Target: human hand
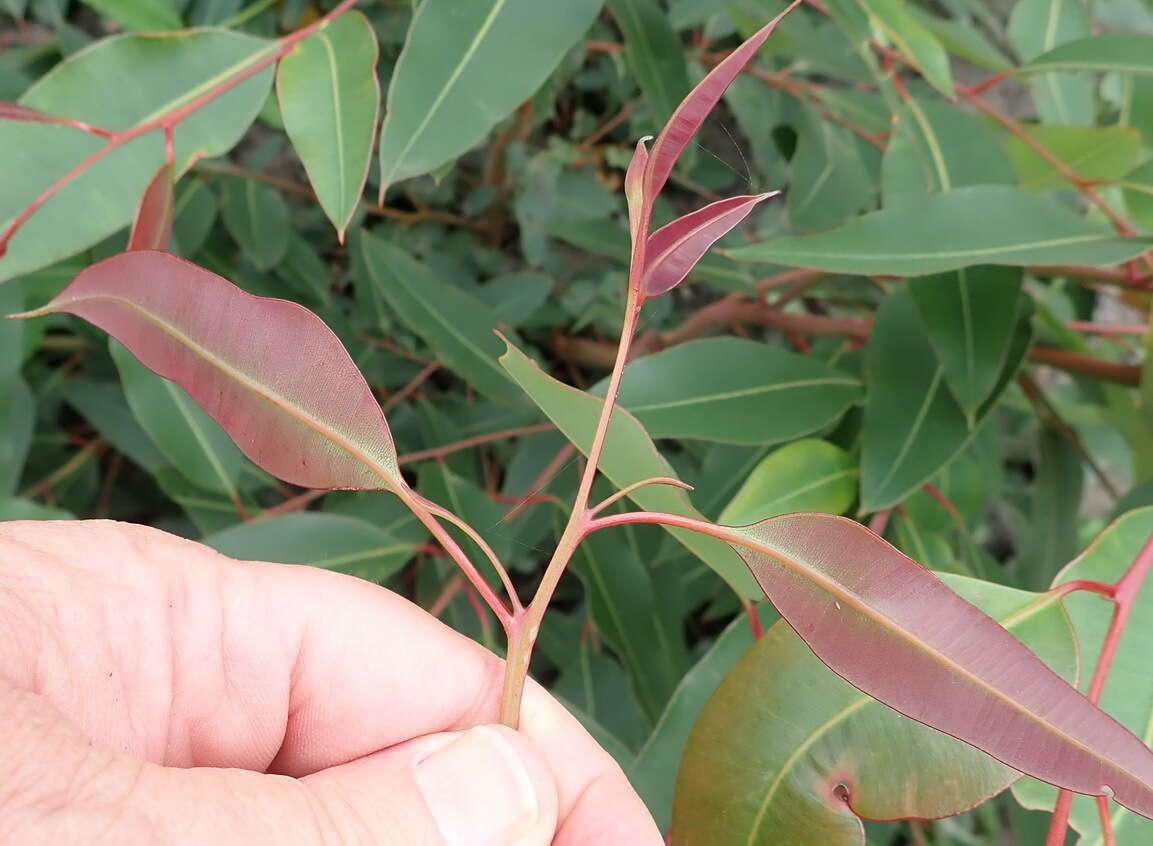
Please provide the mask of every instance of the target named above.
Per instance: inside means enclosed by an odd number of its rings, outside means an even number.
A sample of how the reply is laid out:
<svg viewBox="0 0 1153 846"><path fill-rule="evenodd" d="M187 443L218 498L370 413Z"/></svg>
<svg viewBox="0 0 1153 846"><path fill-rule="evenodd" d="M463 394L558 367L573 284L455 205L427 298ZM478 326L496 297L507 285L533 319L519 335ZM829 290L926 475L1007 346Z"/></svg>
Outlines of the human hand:
<svg viewBox="0 0 1153 846"><path fill-rule="evenodd" d="M526 690L520 731L481 725L495 716L504 662L402 598L368 582L313 568L234 561L197 544L149 528L105 521L0 523L0 813L0 843L372 843L386 846L596 844L657 845L663 839L618 766L547 692L532 683Z"/></svg>

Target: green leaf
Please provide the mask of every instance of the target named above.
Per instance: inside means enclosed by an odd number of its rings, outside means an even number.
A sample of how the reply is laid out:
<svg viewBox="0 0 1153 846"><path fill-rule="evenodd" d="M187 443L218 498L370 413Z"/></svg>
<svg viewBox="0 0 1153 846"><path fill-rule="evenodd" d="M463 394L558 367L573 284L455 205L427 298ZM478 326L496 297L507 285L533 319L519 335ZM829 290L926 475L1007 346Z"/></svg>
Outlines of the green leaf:
<svg viewBox="0 0 1153 846"><path fill-rule="evenodd" d="M1020 67L1017 72L1026 74L1058 70L1111 72L1153 75L1153 35L1128 33L1090 36L1060 45Z"/></svg>
<svg viewBox="0 0 1153 846"><path fill-rule="evenodd" d="M1013 8L1006 32L1009 41L1023 61L1030 61L1064 43L1089 35L1092 24L1089 8L1079 0L1019 0ZM1028 82L1039 115L1045 123L1084 126L1092 125L1094 118L1094 81L1084 76L1047 73Z"/></svg>
<svg viewBox="0 0 1153 846"><path fill-rule="evenodd" d="M343 240L345 231L358 205L366 180L379 112L380 90L375 69L379 51L373 27L361 13L354 11L341 16L301 42L278 66L277 89L284 127L307 172L321 206Z"/></svg>
<svg viewBox="0 0 1153 846"><path fill-rule="evenodd" d="M1120 639L1100 701L1100 707L1148 744L1153 742L1153 675L1148 672L1148 642L1153 633L1153 582L1146 579L1137 594L1126 626ZM1102 532L1084 552L1061 571L1054 580L1054 586L1080 579L1096 580L1109 584L1117 582L1133 562L1153 532L1153 508L1143 508L1125 514ZM1066 595L1064 602L1078 639L1082 658L1081 689L1087 690L1110 619L1110 605L1099 596L1085 591ZM1153 821L1137 815L1116 804L1110 803L1112 827L1118 846L1145 846L1153 835ZM1103 846L1096 804L1091 798L1075 797L1070 824L1083 836L1079 842L1088 846ZM1052 809L1057 792L1050 786L1026 777L1013 787L1014 797L1027 808Z"/></svg>
<svg viewBox="0 0 1153 846"><path fill-rule="evenodd" d="M277 190L254 180L228 179L225 184L221 212L225 225L245 254L258 269L267 270L278 264L287 252L291 230L287 205Z"/></svg>
<svg viewBox="0 0 1153 846"><path fill-rule="evenodd" d="M395 246L374 235L365 234L362 238L362 254L372 281L388 305L406 325L423 338L437 352L437 358L491 399L513 406L523 405L523 396L496 361L504 347L493 332L501 323L484 303L462 289L444 282L425 265Z"/></svg>
<svg viewBox="0 0 1153 846"><path fill-rule="evenodd" d="M1001 266L980 265L948 273L911 279L908 288L941 367L947 385L969 420L973 421L978 410L996 386L1013 340L1018 314L1018 301L1021 295L1022 275L1020 270Z"/></svg>
<svg viewBox="0 0 1153 846"><path fill-rule="evenodd" d="M168 463L167 459L133 416L129 408L121 386L113 382L79 381L66 385L63 398L115 448L143 469L151 473Z"/></svg>
<svg viewBox="0 0 1153 846"><path fill-rule="evenodd" d="M597 533L583 540L573 560L573 570L584 584L590 613L598 631L619 657L627 669L639 703L651 721L657 719L688 665L688 658L679 619L671 614L668 605L661 602L656 582L637 543L636 532L632 530L610 533Z"/></svg>
<svg viewBox="0 0 1153 846"><path fill-rule="evenodd" d="M124 25L128 30L147 32L182 29L183 24L177 10L169 0L83 0L86 4L101 14Z"/></svg>
<svg viewBox="0 0 1153 846"><path fill-rule="evenodd" d="M0 497L0 521L31 520L75 520L75 515L66 510L42 505L33 501L16 497Z"/></svg>
<svg viewBox="0 0 1153 846"><path fill-rule="evenodd" d="M653 437L691 438L741 444L777 443L808 434L838 419L860 396L860 381L823 364L811 356L793 354L767 344L731 337L722 337L687 342L633 362L625 373L618 403L632 412Z"/></svg>
<svg viewBox="0 0 1153 846"><path fill-rule="evenodd" d="M574 445L586 453L590 447L602 404L601 399L563 384L547 375L516 347L508 344L500 363L532 399ZM613 415L599 468L619 489L658 476L675 477L675 473L658 451L642 425L631 414L619 409ZM763 595L741 560L726 544L713 538L685 530L669 528L670 533L724 579L738 595L751 598ZM629 497L644 509L700 517L682 490L666 486L651 485L636 491Z"/></svg>
<svg viewBox="0 0 1153 846"><path fill-rule="evenodd" d="M174 246L173 252L188 257L196 253L204 244L218 216L218 204L215 195L203 180L195 178L185 178L177 188L173 224Z"/></svg>
<svg viewBox="0 0 1153 846"><path fill-rule="evenodd" d="M511 552L511 536L503 518L509 506L494 501L482 488L465 478L453 472L443 462L429 462L420 469L418 487L422 494L462 518L485 539L502 562L508 562ZM478 567L496 590L501 590L497 574L481 556L480 550L473 546L473 542L457 529L450 526L449 530L466 550L477 550L472 559L481 562Z"/></svg>
<svg viewBox="0 0 1153 846"><path fill-rule="evenodd" d="M925 79L947 97L953 97L953 82L947 54L936 37L909 12L903 0L860 0L869 13L874 25L879 27L900 52L920 70Z"/></svg>
<svg viewBox="0 0 1153 846"><path fill-rule="evenodd" d="M67 59L44 76L21 97L20 104L50 114L66 116L115 131L143 124L193 99L217 79L228 77L275 50L275 43L228 31L198 30L173 34L111 37ZM98 242L130 223L143 191L165 160L163 133L150 132L109 154L48 201L12 239L7 255L0 259L0 281L43 267ZM0 229L7 225L46 188L104 145L104 140L70 127L52 124L0 121L0 148L7 152L0 160ZM183 172L194 160L223 154L237 142L258 112L267 95L273 72L269 69L255 74L182 121L175 135L176 171ZM125 79L132 81L132 96L125 96Z"/></svg>
<svg viewBox="0 0 1153 846"><path fill-rule="evenodd" d="M692 733L678 777L672 844L725 843L812 845L865 843L860 819L934 818L959 813L1000 791L1019 777L1019 773L970 746L889 709L829 671L782 620L754 644L708 701ZM1058 601L1049 597L969 579L944 576L950 587L1000 621L1063 677L1076 678L1077 653L1071 630Z"/></svg>
<svg viewBox="0 0 1153 846"><path fill-rule="evenodd" d="M237 486L242 471L251 466L225 432L176 384L155 374L142 364L117 341L109 339L109 350L121 376L123 388L133 415L159 449L188 480L204 490L225 495L233 499L238 498Z"/></svg>
<svg viewBox="0 0 1153 846"><path fill-rule="evenodd" d="M993 403L989 399L968 418L949 389L945 373L907 289L894 290L881 305L871 334L866 364L868 387L864 412L861 481L861 512L872 512L896 504L935 475L961 451ZM991 394L995 397L1016 371L1031 339L1024 298L1018 308L1013 337Z"/></svg>
<svg viewBox="0 0 1153 846"><path fill-rule="evenodd" d="M679 38L670 25L665 12L655 0L608 0L607 4L624 37L624 57L631 75L638 81L651 115L653 125L658 128L664 125L691 87L683 55L683 49Z"/></svg>
<svg viewBox="0 0 1153 846"><path fill-rule="evenodd" d="M630 782L640 795L662 831L666 831L671 823L676 778L683 752L699 714L720 683L754 642L748 620L742 616L732 621L707 651L683 677L652 732L627 770ZM767 625L777 618L769 603L761 603L758 607L763 624Z"/></svg>
<svg viewBox="0 0 1153 846"><path fill-rule="evenodd" d="M969 22L938 17L916 6L910 5L906 7L909 14L937 38L945 49L962 59L995 72L1012 71L1013 65L999 49L996 45L987 39L980 30Z"/></svg>
<svg viewBox="0 0 1153 846"><path fill-rule="evenodd" d="M554 284L552 278L545 274L531 271L522 271L502 275L490 280L475 290L477 297L484 301L494 314L500 315L502 321L509 326L517 327L529 320L533 315L548 299Z"/></svg>
<svg viewBox="0 0 1153 846"><path fill-rule="evenodd" d="M34 398L26 383L15 373L0 383L0 496L14 493L19 484L32 438L35 416Z"/></svg>
<svg viewBox="0 0 1153 846"><path fill-rule="evenodd" d="M1130 214L1147 230L1153 232L1153 160L1140 166L1127 175L1121 184L1123 189L1126 206Z"/></svg>
<svg viewBox="0 0 1153 846"><path fill-rule="evenodd" d="M381 582L393 575L412 557L418 542L355 517L314 512L282 515L244 523L205 538L204 543L226 555L243 560L256 560L309 565L351 574L372 581Z"/></svg>
<svg viewBox="0 0 1153 846"><path fill-rule="evenodd" d="M797 126L798 137L796 152L790 163L791 177L787 200L790 220L794 227L804 230L825 229L837 225L875 205L874 180L862 160L857 142L845 129L818 115L812 108L804 108Z"/></svg>
<svg viewBox="0 0 1153 846"><path fill-rule="evenodd" d="M916 202L931 194L974 185L1013 184L1016 178L1007 158L1001 151L1001 139L988 123L948 104L935 100L909 97L897 116L890 141L883 156L881 180L884 208L892 208L907 202Z"/></svg>
<svg viewBox="0 0 1153 846"><path fill-rule="evenodd" d="M1121 239L1061 206L1017 188L1006 186L978 186L956 189L901 206L868 214L830 231L807 236L779 238L729 251L733 258L855 274L884 274L914 276L951 270L973 264L1092 264L1109 265L1130 259L1151 248L1148 239Z"/></svg>
<svg viewBox="0 0 1153 846"><path fill-rule="evenodd" d="M415 15L403 51L393 73L380 140L381 193L393 183L428 172L462 154L482 140L495 125L535 92L571 47L585 34L600 10L603 0L567 0L563 4L542 3L537 0L475 0L464 5L454 0L425 0Z"/></svg>
<svg viewBox="0 0 1153 846"><path fill-rule="evenodd" d="M1065 164L1082 179L1104 182L1117 181L1133 168L1141 155L1141 137L1138 129L1121 126L1098 127L1038 126L1026 129L1029 135ZM1019 137L1011 136L1005 142L1007 152L1023 187L1033 190L1072 189L1070 183L1044 158Z"/></svg>
<svg viewBox="0 0 1153 846"><path fill-rule="evenodd" d="M856 497L858 468L852 457L838 446L821 440L810 439L796 441L778 449L760 461L722 512L717 522L728 525L746 525L781 514L806 511L842 514L851 506Z"/></svg>

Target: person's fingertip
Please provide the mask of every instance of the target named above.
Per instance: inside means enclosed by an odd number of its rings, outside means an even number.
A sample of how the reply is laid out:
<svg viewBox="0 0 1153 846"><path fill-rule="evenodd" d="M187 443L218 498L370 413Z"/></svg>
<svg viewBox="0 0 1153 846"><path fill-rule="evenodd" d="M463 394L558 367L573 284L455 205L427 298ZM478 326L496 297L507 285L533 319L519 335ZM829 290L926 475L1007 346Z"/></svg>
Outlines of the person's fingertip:
<svg viewBox="0 0 1153 846"><path fill-rule="evenodd" d="M510 729L496 726L479 726L453 736L449 742L438 745L416 763L415 776L419 790L445 842L451 846L541 846L551 842L557 819L557 790L552 777L540 756L526 739Z"/></svg>

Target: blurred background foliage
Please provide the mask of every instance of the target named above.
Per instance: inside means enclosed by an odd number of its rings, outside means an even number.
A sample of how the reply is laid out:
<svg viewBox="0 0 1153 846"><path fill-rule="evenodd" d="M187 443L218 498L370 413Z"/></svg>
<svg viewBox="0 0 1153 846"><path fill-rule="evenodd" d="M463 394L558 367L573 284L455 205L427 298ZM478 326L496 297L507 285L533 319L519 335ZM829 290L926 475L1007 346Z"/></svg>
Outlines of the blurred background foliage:
<svg viewBox="0 0 1153 846"><path fill-rule="evenodd" d="M645 427L703 515L736 525L791 510L819 510L861 518L927 568L1038 592L1119 513L1153 503L1153 431L1143 375L1153 209L1153 7L1147 0L812 0L787 18L687 151L657 207L657 223L726 195L781 189L669 296L649 302L621 401ZM566 515L581 456L531 400L495 361L504 350L494 327L556 377L595 394L615 354L629 245L620 183L637 138L656 133L690 86L742 39L782 10L780 0L423 0L365 0L357 6L378 40L384 131L344 239L315 199L268 69L186 119L174 133L178 168L173 251L260 295L292 299L316 311L342 339L385 407L405 468L425 495L452 508L480 529L529 595ZM417 521L383 493L294 491L255 468L189 399L83 321L0 323L0 519L110 518L154 525L240 557L328 567L383 583L496 650L493 622ZM571 707L628 771L664 829L670 825L681 751L704 702L754 642L748 614L772 624L772 608L746 609L712 568L658 527L644 526L595 535L580 549L542 633L534 674ZM116 131L137 125L325 11L302 0L0 0L0 99ZM37 212L0 262L0 311L40 306L85 266L121 250L136 202L165 153L158 132L129 143ZM758 701L768 684L779 710L729 714L735 738L773 732L774 720L805 725L814 692L833 677L777 625L730 679L738 699ZM743 780L739 800L767 806L753 824L712 833L716 843L861 843L857 819L787 766L788 801L769 800L758 777ZM0 120L0 223L7 222L102 140L67 126ZM1040 843L1047 818L1006 796L940 822L867 824L870 844ZM878 758L892 729L864 722L829 754L886 766L896 793L933 760L931 744ZM659 463L642 449L605 468L602 496ZM814 725L784 746L825 773ZM1143 735L1153 710L1153 692L1127 691L1141 701L1124 722ZM1118 843L1149 843L1146 824L1122 811ZM1073 817L1088 844L1097 822L1091 805ZM1134 634L1153 634L1153 610L1134 616ZM155 39L130 34L198 27ZM1053 800L1020 790L1030 808Z"/></svg>

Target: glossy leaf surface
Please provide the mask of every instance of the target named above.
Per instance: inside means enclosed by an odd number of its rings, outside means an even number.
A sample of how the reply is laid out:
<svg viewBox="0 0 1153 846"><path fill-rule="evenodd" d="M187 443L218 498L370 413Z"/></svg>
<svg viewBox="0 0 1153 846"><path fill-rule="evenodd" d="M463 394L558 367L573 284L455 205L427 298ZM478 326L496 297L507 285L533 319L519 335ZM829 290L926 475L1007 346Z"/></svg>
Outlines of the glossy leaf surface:
<svg viewBox="0 0 1153 846"><path fill-rule="evenodd" d="M745 525L782 514L804 511L844 514L856 499L858 470L852 457L840 447L826 441L807 439L792 442L771 453L759 462L721 513L716 522L727 525Z"/></svg>
<svg viewBox="0 0 1153 846"><path fill-rule="evenodd" d="M749 546L739 550L772 603L819 658L845 680L903 714L978 747L1016 769L1080 793L1100 795L1111 792L1116 801L1140 813L1153 816L1153 753L1133 734L1097 708L984 613L952 592L935 576L854 521L838 517L808 514L778 517L737 531Z"/></svg>
<svg viewBox="0 0 1153 846"><path fill-rule="evenodd" d="M205 538L204 543L222 553L241 560L256 560L309 565L351 574L372 581L383 581L396 573L413 554L423 535L423 529L417 525L413 533L415 518L411 518L405 528L386 530L358 518L335 514L307 512L281 515L262 520L244 523Z"/></svg>
<svg viewBox="0 0 1153 846"><path fill-rule="evenodd" d="M431 171L463 153L484 138L495 124L531 96L574 43L584 35L600 10L603 0L568 0L561 4L542 3L537 0L477 0L463 5L455 0L431 0L420 5L390 83L380 141L381 192L395 182Z"/></svg>
<svg viewBox="0 0 1153 846"><path fill-rule="evenodd" d="M20 98L20 104L47 113L88 122L112 131L124 130L153 119L187 101L208 82L252 64L273 48L270 42L235 32L200 30L181 33L110 37L54 67ZM47 202L12 239L7 255L0 257L0 282L57 261L93 244L130 223L146 186L166 160L162 132L150 132L110 154ZM0 228L5 226L54 181L104 145L105 140L73 128L51 124L0 122L0 148L7 152L0 162ZM273 72L264 70L241 83L183 121L174 136L177 174L184 171L194 159L216 156L229 150L252 122L266 98ZM133 79L133 97L124 96L124 76ZM102 210L99 214L75 215L76 207Z"/></svg>
<svg viewBox="0 0 1153 846"><path fill-rule="evenodd" d="M401 484L393 442L379 405L340 341L314 314L294 303L252 296L212 273L164 253L138 252L120 254L90 267L49 304L27 316L66 312L85 318L118 339L153 371L180 384L227 432L245 454L265 470L286 481L311 488L390 488Z"/></svg>
<svg viewBox="0 0 1153 846"><path fill-rule="evenodd" d="M376 70L379 48L370 22L355 10L335 20L300 43L293 52L280 61L277 73L277 93L285 128L307 172L318 199L341 239L359 202L367 176L379 112L380 91Z"/></svg>
<svg viewBox="0 0 1153 846"><path fill-rule="evenodd" d="M166 250L172 237L174 209L174 183L173 168L167 164L160 168L144 192L129 237L127 250Z"/></svg>
<svg viewBox="0 0 1153 846"><path fill-rule="evenodd" d="M637 360L625 371L618 403L632 412L654 437L678 437L746 444L775 443L807 434L837 419L860 395L860 381L809 357L800 356L763 343L729 337L690 341Z"/></svg>
<svg viewBox="0 0 1153 846"><path fill-rule="evenodd" d="M1148 670L1148 645L1153 627L1153 584L1147 579L1136 596L1129 620L1119 642L1101 698L1101 707L1149 744L1153 742L1153 679ZM1147 507L1126 513L1105 529L1084 552L1065 567L1054 580L1054 586L1080 578L1116 583L1129 567L1153 532L1153 508ZM1100 597L1082 592L1069 595L1064 601L1081 645L1082 662L1081 687L1087 689L1110 620L1110 605ZM1142 846L1153 838L1153 822L1113 803L1109 811L1117 846ZM1075 797L1071 819L1072 826L1082 835L1080 842L1086 846L1104 846L1096 804L1091 799ZM1014 796L1028 808L1052 809L1056 793L1053 787L1025 778L1013 787Z"/></svg>
<svg viewBox="0 0 1153 846"><path fill-rule="evenodd" d="M563 384L549 376L519 350L509 345L500 363L540 408L578 449L589 450L602 403L601 399ZM619 409L613 415L599 468L619 489L654 476L675 477L675 473L658 451L642 425L627 411ZM668 529L673 536L717 573L742 597L760 596L760 591L739 558L724 543L697 533L678 529ZM667 486L651 485L639 489L628 497L643 508L700 517L683 490Z"/></svg>
<svg viewBox="0 0 1153 846"><path fill-rule="evenodd" d="M743 221L757 204L774 194L766 193L757 195L741 196L720 200L675 220L652 233L646 245L645 266L641 284L646 296L657 296L665 293L680 284L708 249L718 240Z"/></svg>
<svg viewBox="0 0 1153 846"><path fill-rule="evenodd" d="M1020 774L974 748L890 710L829 671L783 620L755 642L705 706L687 747L678 780L673 832L673 844L728 843L803 846L865 844L861 819L937 818L962 812L1020 779ZM1076 679L1077 653L1069 623L1058 602L1045 596L960 577L944 577L947 584L1006 627L1060 675L1071 681Z"/></svg>
<svg viewBox="0 0 1153 846"><path fill-rule="evenodd" d="M934 195L921 201L865 215L831 231L800 237L784 237L728 251L733 258L856 274L922 275L956 269L971 264L1111 264L1135 257L1151 246L1147 239L1122 239L1100 226L1085 221L1069 210L1012 186L972 186Z"/></svg>

